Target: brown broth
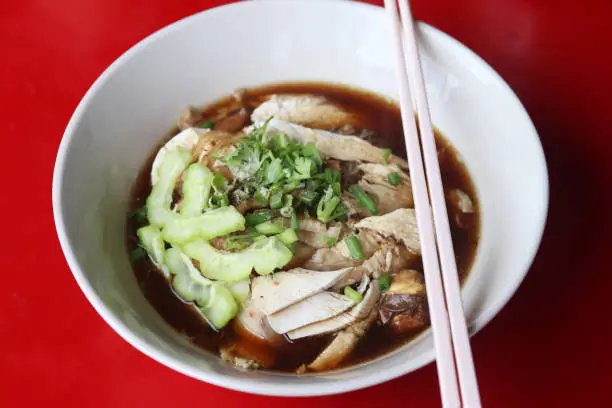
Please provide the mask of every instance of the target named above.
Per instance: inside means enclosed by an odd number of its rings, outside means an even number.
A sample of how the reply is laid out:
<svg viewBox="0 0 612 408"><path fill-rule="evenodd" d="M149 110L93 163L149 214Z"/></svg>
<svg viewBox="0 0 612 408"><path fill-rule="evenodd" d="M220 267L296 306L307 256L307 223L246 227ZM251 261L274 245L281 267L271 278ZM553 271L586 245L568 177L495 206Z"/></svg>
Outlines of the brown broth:
<svg viewBox="0 0 612 408"><path fill-rule="evenodd" d="M191 303L183 302L174 292L170 284L148 260L132 261L133 269L144 295L165 320L177 330L185 335L196 345L217 355L221 345L237 343L241 347L261 353L269 360L268 369L293 373L302 364L311 362L331 340L332 336L303 339L295 342L285 341L273 346L265 345L239 335L231 323L218 333L212 329ZM400 113L396 103L374 94L337 85L317 83L289 83L250 89L244 92L241 105L253 108L259 105L268 95L281 93L322 95L342 106L345 110L359 114L358 130L368 129L375 132L375 137L370 141L381 148L389 148L397 155L405 158L405 152ZM445 191L456 187L469 195L474 205L474 213L467 221L467 228L460 229L451 221L451 229L461 283L465 282L476 252L480 231L480 218L476 191L468 173L454 148L436 131L440 167ZM387 353L408 342L423 330L401 335L394 334L385 326L374 324L348 359L342 363L341 368L367 361ZM142 207L150 191L149 173L157 147L142 169L133 187L130 203L131 210ZM235 98L227 97L201 110L201 121L216 119L238 108ZM132 216L127 219L127 248L130 254L137 245L136 230L139 226ZM178 132L175 127L159 145ZM423 270L419 264L416 269Z"/></svg>

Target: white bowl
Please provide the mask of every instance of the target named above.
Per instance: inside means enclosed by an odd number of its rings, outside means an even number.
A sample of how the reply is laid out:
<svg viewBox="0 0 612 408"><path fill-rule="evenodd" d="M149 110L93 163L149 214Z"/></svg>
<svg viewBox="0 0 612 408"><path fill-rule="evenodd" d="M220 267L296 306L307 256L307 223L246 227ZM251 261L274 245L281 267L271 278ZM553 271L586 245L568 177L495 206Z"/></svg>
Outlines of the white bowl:
<svg viewBox="0 0 612 408"><path fill-rule="evenodd" d="M224 387L259 394L300 396L338 393L370 386L410 372L434 360L430 330L395 352L371 362L338 371L302 377L279 373L239 371L189 343L163 320L142 295L131 269L124 244L124 223L130 187L148 155L187 104L202 105L229 94L234 88L286 81L325 81L348 84L397 98L389 25L381 8L350 2L296 0L286 1L243 2L203 12L170 25L137 44L111 65L89 89L68 124L58 153L53 182L53 204L56 227L65 256L77 282L96 310L124 339L150 357L186 375ZM423 23L419 27L433 121L460 152L477 188L482 211L482 233L475 263L463 291L465 309L472 332L479 330L506 304L521 282L536 253L544 227L548 201L548 182L544 155L533 124L512 90L486 63L454 39Z"/></svg>

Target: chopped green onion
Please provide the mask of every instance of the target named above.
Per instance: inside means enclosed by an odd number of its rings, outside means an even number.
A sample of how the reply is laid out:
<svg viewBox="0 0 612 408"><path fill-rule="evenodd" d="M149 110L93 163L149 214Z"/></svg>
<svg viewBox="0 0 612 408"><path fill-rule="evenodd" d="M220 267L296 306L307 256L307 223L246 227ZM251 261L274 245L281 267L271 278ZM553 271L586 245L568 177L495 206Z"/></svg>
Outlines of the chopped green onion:
<svg viewBox="0 0 612 408"><path fill-rule="evenodd" d="M245 216L245 222L246 226L255 226L264 222L271 220L273 217L273 213L269 210L258 210Z"/></svg>
<svg viewBox="0 0 612 408"><path fill-rule="evenodd" d="M197 126L200 128L207 129L214 129L215 125L215 122L211 121L207 121Z"/></svg>
<svg viewBox="0 0 612 408"><path fill-rule="evenodd" d="M344 295L351 300L356 303L357 303L361 302L362 298L363 298L361 294L351 287L347 285L344 289Z"/></svg>
<svg viewBox="0 0 612 408"><path fill-rule="evenodd" d="M327 246L330 247L334 246L336 244L337 240L337 238L335 237L325 237L325 241Z"/></svg>
<svg viewBox="0 0 612 408"><path fill-rule="evenodd" d="M381 149L382 155L383 155L383 159L385 164L388 164L388 160L390 157L392 153L391 149L385 148L386 149Z"/></svg>
<svg viewBox="0 0 612 408"><path fill-rule="evenodd" d="M210 156L211 158L216 159L220 156L220 152L217 150L218 151L214 151Z"/></svg>
<svg viewBox="0 0 612 408"><path fill-rule="evenodd" d="M270 208L273 209L279 209L284 206L283 205L282 198L283 198L283 194L280 190L276 192L272 193L270 197Z"/></svg>
<svg viewBox="0 0 612 408"><path fill-rule="evenodd" d="M298 237L294 229L289 228L284 231L277 236L280 241L284 244L286 245L290 245L297 241L298 241Z"/></svg>
<svg viewBox="0 0 612 408"><path fill-rule="evenodd" d="M389 288L391 284L391 278L389 274L385 273L380 276L378 281L379 289L382 292L386 292Z"/></svg>
<svg viewBox="0 0 612 408"><path fill-rule="evenodd" d="M374 215L378 213L378 209L376 205L372 199L357 185L354 185L349 188L349 191L352 193L362 206L369 210L370 213Z"/></svg>
<svg viewBox="0 0 612 408"><path fill-rule="evenodd" d="M291 216L291 228L292 228L297 232L299 229L299 223L297 218L297 214L294 212Z"/></svg>
<svg viewBox="0 0 612 408"><path fill-rule="evenodd" d="M356 236L352 235L344 239L347 246L349 253L354 260L359 261L364 259L365 257L359 241Z"/></svg>
<svg viewBox="0 0 612 408"><path fill-rule="evenodd" d="M142 207L137 209L131 212L129 215L130 218L134 218L137 222L143 224L147 222L147 212L146 205Z"/></svg>
<svg viewBox="0 0 612 408"><path fill-rule="evenodd" d="M393 172L388 174L388 183L395 186L400 184L400 177L398 173L397 172Z"/></svg>
<svg viewBox="0 0 612 408"><path fill-rule="evenodd" d="M145 249L143 248L144 247L138 246L132 251L131 255L131 259L135 261L138 261L144 259L147 253Z"/></svg>

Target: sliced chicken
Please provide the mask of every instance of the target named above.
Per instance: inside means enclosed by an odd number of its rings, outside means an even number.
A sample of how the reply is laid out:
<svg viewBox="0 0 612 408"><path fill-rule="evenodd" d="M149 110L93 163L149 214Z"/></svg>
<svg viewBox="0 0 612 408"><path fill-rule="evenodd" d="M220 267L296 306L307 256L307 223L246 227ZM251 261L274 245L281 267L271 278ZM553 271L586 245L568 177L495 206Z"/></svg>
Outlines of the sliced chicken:
<svg viewBox="0 0 612 408"><path fill-rule="evenodd" d="M307 269L321 271L326 271L335 270L341 268L349 268L357 264L356 262L341 250L342 247L337 243L336 245L330 248L320 248L315 251L308 260L306 260L302 266Z"/></svg>
<svg viewBox="0 0 612 408"><path fill-rule="evenodd" d="M253 111L251 118L253 122L258 122L267 120L271 116L284 121L292 123L315 128L326 129L349 123L357 123L358 119L355 115L347 112L332 103L326 98L322 96L308 95L274 95L267 101L263 103Z"/></svg>
<svg viewBox="0 0 612 408"><path fill-rule="evenodd" d="M277 343L283 339L275 332L271 329L264 313L251 299L247 299L242 305L239 313L233 323L236 332L242 337L247 337L252 336L260 341L268 343Z"/></svg>
<svg viewBox="0 0 612 408"><path fill-rule="evenodd" d="M403 243L406 248L420 255L420 244L416 220L416 214L414 209L402 209L398 209L382 216L373 216L365 218L355 224L355 228L364 228L369 229L385 237L389 237Z"/></svg>
<svg viewBox="0 0 612 408"><path fill-rule="evenodd" d="M323 157L324 156L348 161L361 161L379 163L385 163L385 156L383 150L355 136L347 136L322 130L318 130L309 128L277 119L273 119L269 121L267 130L269 134L276 134L285 133L290 139L305 143L313 142Z"/></svg>
<svg viewBox="0 0 612 408"><path fill-rule="evenodd" d="M321 272L300 268L296 268L288 271L275 273L270 275L259 276L252 281L252 297L254 306L265 314L268 315L275 313L306 298L324 290L330 287L343 278L351 270L348 268L332 271Z"/></svg>
<svg viewBox="0 0 612 408"><path fill-rule="evenodd" d="M291 340L330 333L337 331L364 319L368 316L375 307L380 297L380 292L378 286L378 280L372 280L361 302L349 310L332 318L298 328L287 333L287 335Z"/></svg>
<svg viewBox="0 0 612 408"><path fill-rule="evenodd" d="M357 167L363 175L356 184L374 200L377 205L379 215L383 215L400 208L413 208L414 204L410 179L397 165L385 165L373 163L363 163ZM342 198L349 209L349 215L356 213L362 216L371 216L370 212L364 207L360 205L353 195L349 193L345 193ZM400 176L400 183L396 185L389 184L388 175L395 172Z"/></svg>
<svg viewBox="0 0 612 408"><path fill-rule="evenodd" d="M306 325L331 318L351 308L355 303L343 295L332 292L325 291L316 294L277 312L268 316L268 322L271 328L276 332L282 334Z"/></svg>
<svg viewBox="0 0 612 408"><path fill-rule="evenodd" d="M315 371L321 371L335 369L344 359L350 355L355 348L357 344L365 335L377 316L376 309L372 309L367 317L363 320L359 321L339 332L330 345L326 347L312 363L308 365L308 369Z"/></svg>

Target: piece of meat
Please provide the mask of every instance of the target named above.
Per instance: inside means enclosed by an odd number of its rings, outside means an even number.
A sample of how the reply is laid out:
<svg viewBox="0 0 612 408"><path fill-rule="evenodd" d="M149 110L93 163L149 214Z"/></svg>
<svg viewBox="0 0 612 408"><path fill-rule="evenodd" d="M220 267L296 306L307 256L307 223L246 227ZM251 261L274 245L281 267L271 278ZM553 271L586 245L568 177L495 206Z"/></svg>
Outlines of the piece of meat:
<svg viewBox="0 0 612 408"><path fill-rule="evenodd" d="M232 322L235 332L241 337L246 337L257 340L261 342L273 344L284 341L283 338L271 329L264 313L250 298L242 303L240 310L237 316Z"/></svg>
<svg viewBox="0 0 612 408"><path fill-rule="evenodd" d="M290 270L299 267L303 267L306 269L317 270L319 269L307 268L304 264L310 259L311 259L315 251L315 249L301 242L296 242L294 245L294 254L291 260L288 264L283 267L284 270ZM340 269L339 267L335 269Z"/></svg>
<svg viewBox="0 0 612 408"><path fill-rule="evenodd" d="M385 237L392 238L404 244L406 248L420 255L421 251L416 219L416 214L414 209L401 208L381 216L373 216L365 218L355 224L355 228L364 228L369 229Z"/></svg>
<svg viewBox="0 0 612 408"><path fill-rule="evenodd" d="M310 296L325 290L333 285L344 277L349 272L349 268L341 269L333 271L321 272L300 268L296 268L288 271L280 272L269 275L259 276L252 281L252 297L254 306L267 315L275 313Z"/></svg>
<svg viewBox="0 0 612 408"><path fill-rule="evenodd" d="M279 334L283 334L300 327L331 318L345 311L354 306L354 302L343 295L336 293L327 291L323 291L268 316L268 321L271 328Z"/></svg>
<svg viewBox="0 0 612 408"><path fill-rule="evenodd" d="M292 140L298 141L305 144L311 142L316 146L322 156L326 158L334 158L346 161L361 161L379 163L385 163L384 152L377 147L355 136L347 136L322 130L313 129L276 119L273 119L269 121L267 130L269 134L277 134L284 133Z"/></svg>
<svg viewBox="0 0 612 408"><path fill-rule="evenodd" d="M328 225L318 220L309 218L302 218L304 217L298 219L298 240L314 248L325 248L329 247L328 238L337 241L342 232L342 224L337 222L333 222Z"/></svg>
<svg viewBox="0 0 612 408"><path fill-rule="evenodd" d="M357 123L359 118L355 114L347 112L332 103L326 98L322 96L308 95L297 95L286 94L282 95L273 95L270 99L263 103L253 111L251 118L253 122L261 122L266 120L271 116L284 121L309 127L321 129L327 129L344 124Z"/></svg>
<svg viewBox="0 0 612 408"><path fill-rule="evenodd" d="M354 176L351 184L356 184L363 189L363 191L371 197L378 207L378 215L383 215L400 208L413 208L414 204L410 179L397 165L387 165L372 163L357 164L358 176L356 180ZM352 194L345 192L342 196L343 201L349 210L349 216L358 215L364 217L372 215L369 210L361 205L358 201ZM391 185L388 180L388 175L396 171L400 178L400 183L397 185Z"/></svg>
<svg viewBox="0 0 612 408"><path fill-rule="evenodd" d="M392 295L395 296L405 296L405 299L401 301L404 306L404 311L393 316L388 324L393 331L398 334L402 334L415 331L428 325L429 323L429 318L426 297L424 296L410 295Z"/></svg>
<svg viewBox="0 0 612 408"><path fill-rule="evenodd" d="M390 327L395 333L406 333L422 327L428 324L428 314L426 298L425 282L422 274L415 270L402 270L394 276L388 291L383 296L379 305L379 314L382 325L388 322Z"/></svg>
<svg viewBox="0 0 612 408"><path fill-rule="evenodd" d="M385 241L374 253L359 265L353 267L347 275L333 286L332 289L338 291L348 285L352 285L364 279L366 276L375 278L379 278L382 273L396 273L402 269L413 266L419 261L420 256L400 245L391 241Z"/></svg>
<svg viewBox="0 0 612 408"><path fill-rule="evenodd" d="M249 120L249 112L245 109L240 109L218 120L215 124L214 130L231 133L237 132L244 128L248 124Z"/></svg>
<svg viewBox="0 0 612 408"><path fill-rule="evenodd" d="M377 317L376 309L374 307L365 319L359 321L339 332L329 346L326 347L313 362L308 365L308 369L315 371L321 371L330 370L335 368L352 353L360 339L366 335L367 331Z"/></svg>
<svg viewBox="0 0 612 408"><path fill-rule="evenodd" d="M380 292L378 286L378 280L372 280L361 302L349 310L329 319L317 322L288 332L287 335L291 340L330 333L337 331L366 318L375 307L380 297Z"/></svg>
<svg viewBox="0 0 612 408"><path fill-rule="evenodd" d="M221 157L226 156L235 146L244 135L241 133L230 133L219 130L204 130L198 131L202 133L202 134L192 151L193 155L196 160L209 167L217 159L214 157L210 157L214 154Z"/></svg>
<svg viewBox="0 0 612 408"><path fill-rule="evenodd" d="M180 130L184 130L193 127L197 123L202 120L202 114L200 110L192 107L186 107L180 114L177 120L177 125Z"/></svg>
<svg viewBox="0 0 612 408"><path fill-rule="evenodd" d="M387 292L389 294L426 295L424 275L418 271L410 269L406 269L399 272L393 276L392 282Z"/></svg>

